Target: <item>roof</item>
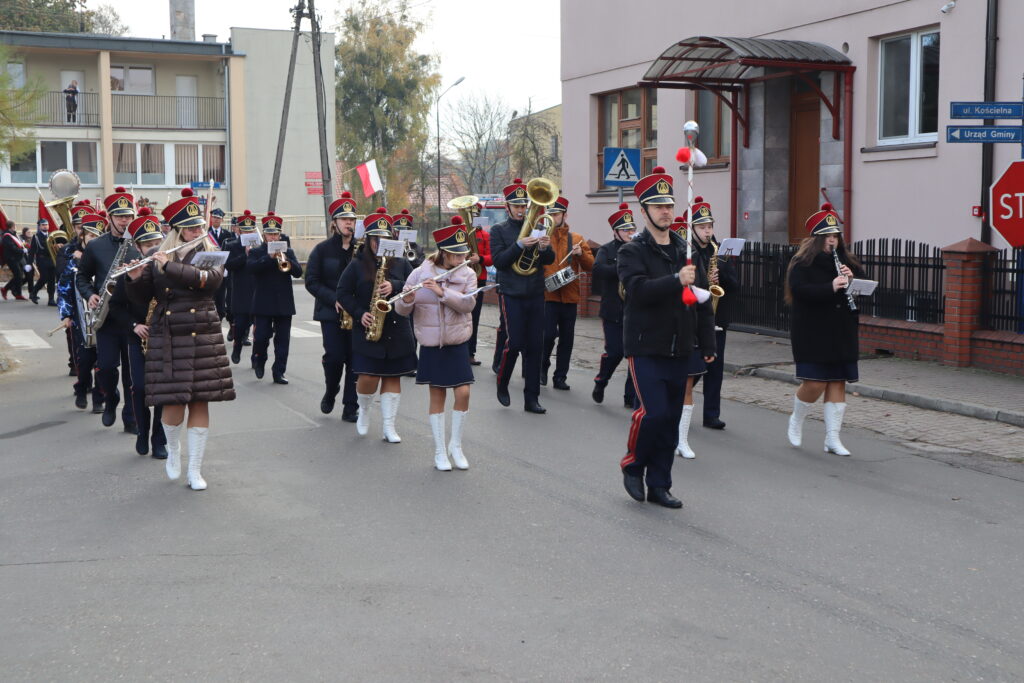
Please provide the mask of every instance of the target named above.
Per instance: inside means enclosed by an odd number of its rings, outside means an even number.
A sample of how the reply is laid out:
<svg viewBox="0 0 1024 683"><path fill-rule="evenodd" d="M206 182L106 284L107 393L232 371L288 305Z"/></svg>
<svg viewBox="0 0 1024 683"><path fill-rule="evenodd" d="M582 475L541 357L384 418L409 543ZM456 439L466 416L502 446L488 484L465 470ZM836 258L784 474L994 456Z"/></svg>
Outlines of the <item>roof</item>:
<svg viewBox="0 0 1024 683"><path fill-rule="evenodd" d="M757 69L774 67L792 69L806 68L816 70L844 70L852 64L845 55L831 47L815 42L774 39L695 36L674 43L653 62L644 75L642 83L646 85L661 85L667 82L702 82L721 86L740 85L753 79L762 73Z"/></svg>
<svg viewBox="0 0 1024 683"><path fill-rule="evenodd" d="M112 36L83 33L62 33L15 31L0 31L0 43L16 47L30 47L69 50L156 53L187 55L216 56L234 55L230 43L223 43Z"/></svg>

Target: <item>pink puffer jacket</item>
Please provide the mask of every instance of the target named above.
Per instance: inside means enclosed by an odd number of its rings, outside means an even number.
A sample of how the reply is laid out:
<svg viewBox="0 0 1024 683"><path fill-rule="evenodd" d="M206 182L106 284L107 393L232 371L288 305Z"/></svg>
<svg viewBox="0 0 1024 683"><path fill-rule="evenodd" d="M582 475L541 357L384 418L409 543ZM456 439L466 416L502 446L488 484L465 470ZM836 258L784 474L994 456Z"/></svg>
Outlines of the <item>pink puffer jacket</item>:
<svg viewBox="0 0 1024 683"><path fill-rule="evenodd" d="M467 265L439 284L446 294L441 298L425 287L416 291L414 303L408 304L401 299L395 301L395 310L403 316L412 312L414 331L419 344L430 347L453 346L468 341L472 334L472 311L475 305L475 297L462 297L463 293L473 291L477 285L474 271ZM447 272L436 266L428 259L411 273L406 282L406 287L412 287L427 279L437 277Z"/></svg>

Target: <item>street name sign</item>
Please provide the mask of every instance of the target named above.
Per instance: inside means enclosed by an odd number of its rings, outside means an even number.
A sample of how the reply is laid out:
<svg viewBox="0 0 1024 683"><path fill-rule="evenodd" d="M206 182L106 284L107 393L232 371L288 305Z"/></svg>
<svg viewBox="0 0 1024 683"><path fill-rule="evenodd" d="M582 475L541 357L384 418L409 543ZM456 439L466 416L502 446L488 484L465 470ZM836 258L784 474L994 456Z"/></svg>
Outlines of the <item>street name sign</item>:
<svg viewBox="0 0 1024 683"><path fill-rule="evenodd" d="M947 129L947 143L1024 143L1024 129L1020 126L955 126L949 125Z"/></svg>
<svg viewBox="0 0 1024 683"><path fill-rule="evenodd" d="M1024 119L1024 102L950 102L950 118L957 119Z"/></svg>
<svg viewBox="0 0 1024 683"><path fill-rule="evenodd" d="M633 187L639 178L640 164L640 148L626 148L604 147L604 185L611 187Z"/></svg>

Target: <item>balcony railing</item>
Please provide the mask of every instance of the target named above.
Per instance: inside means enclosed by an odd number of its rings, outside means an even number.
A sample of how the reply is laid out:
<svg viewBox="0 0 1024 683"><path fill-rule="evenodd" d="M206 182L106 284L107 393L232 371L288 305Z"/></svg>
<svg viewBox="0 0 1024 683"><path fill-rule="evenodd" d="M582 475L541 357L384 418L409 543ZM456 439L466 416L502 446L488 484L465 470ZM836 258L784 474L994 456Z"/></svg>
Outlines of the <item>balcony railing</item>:
<svg viewBox="0 0 1024 683"><path fill-rule="evenodd" d="M34 121L35 125L49 126L94 127L99 126L99 98L97 93L79 93L73 100L74 104L69 106L64 93L59 91L44 92L42 98L35 103L34 107L19 108L18 114Z"/></svg>
<svg viewBox="0 0 1024 683"><path fill-rule="evenodd" d="M207 130L212 129L225 129L224 98L203 97L129 95L114 94L113 99L112 126L118 128L193 129Z"/></svg>

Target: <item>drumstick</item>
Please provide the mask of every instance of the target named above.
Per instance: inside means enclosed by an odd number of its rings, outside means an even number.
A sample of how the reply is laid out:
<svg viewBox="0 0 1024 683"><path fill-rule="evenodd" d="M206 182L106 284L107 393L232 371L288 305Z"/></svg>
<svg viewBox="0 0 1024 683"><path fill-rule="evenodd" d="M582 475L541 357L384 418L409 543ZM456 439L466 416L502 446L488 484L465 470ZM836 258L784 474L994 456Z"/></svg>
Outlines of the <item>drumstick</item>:
<svg viewBox="0 0 1024 683"><path fill-rule="evenodd" d="M47 333L47 336L50 337L58 331L62 329L65 329L65 326L63 322L62 323Z"/></svg>
<svg viewBox="0 0 1024 683"><path fill-rule="evenodd" d="M573 255L571 249L570 252L560 261L558 265L560 266L564 263ZM573 248L578 247L582 244L582 239L581 241L575 244Z"/></svg>

